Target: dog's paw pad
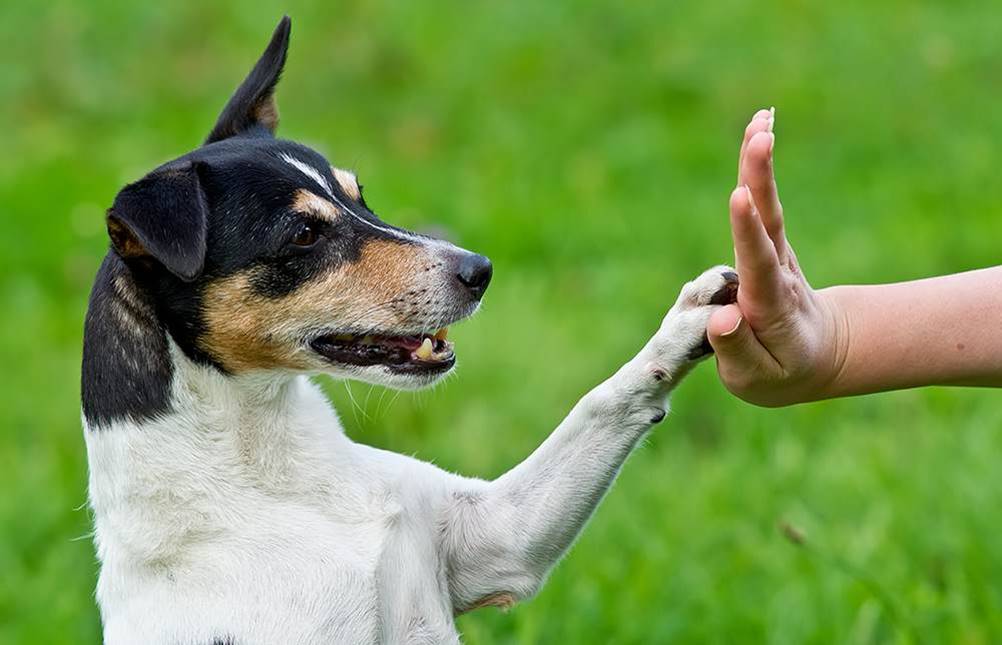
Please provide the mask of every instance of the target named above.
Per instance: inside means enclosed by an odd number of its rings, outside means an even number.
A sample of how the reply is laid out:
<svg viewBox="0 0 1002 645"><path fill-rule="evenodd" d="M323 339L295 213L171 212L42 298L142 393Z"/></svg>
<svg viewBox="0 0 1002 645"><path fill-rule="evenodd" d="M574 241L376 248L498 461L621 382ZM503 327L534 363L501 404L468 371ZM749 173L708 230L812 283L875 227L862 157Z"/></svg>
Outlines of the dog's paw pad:
<svg viewBox="0 0 1002 645"><path fill-rule="evenodd" d="M737 272L731 271L723 271L721 276L725 282L710 298L709 304L714 305L726 305L736 303L739 283Z"/></svg>
<svg viewBox="0 0 1002 645"><path fill-rule="evenodd" d="M709 305L722 305L734 303L737 297L738 281L738 275L732 268L725 266L717 266L706 271L684 286L680 295L680 301L686 308L701 307Z"/></svg>

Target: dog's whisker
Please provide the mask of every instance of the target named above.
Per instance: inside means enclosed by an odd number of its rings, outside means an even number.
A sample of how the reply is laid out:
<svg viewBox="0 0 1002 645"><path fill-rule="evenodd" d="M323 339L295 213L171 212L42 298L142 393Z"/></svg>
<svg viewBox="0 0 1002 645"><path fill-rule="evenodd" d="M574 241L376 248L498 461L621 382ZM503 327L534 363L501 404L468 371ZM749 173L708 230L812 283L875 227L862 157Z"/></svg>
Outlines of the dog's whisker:
<svg viewBox="0 0 1002 645"><path fill-rule="evenodd" d="M381 388L380 396L377 402L377 406L376 417L381 419L385 413L389 411L389 408L383 409L383 404L386 394L388 390L385 388Z"/></svg>
<svg viewBox="0 0 1002 645"><path fill-rule="evenodd" d="M362 425L357 413L359 413L359 411L368 423L369 418L365 411L358 404L353 394L350 381L346 379L343 382L352 406L354 418L357 425Z"/></svg>
<svg viewBox="0 0 1002 645"><path fill-rule="evenodd" d="M367 389L366 394L363 402L363 406L367 412L369 408L369 402L374 386L371 384L367 384Z"/></svg>

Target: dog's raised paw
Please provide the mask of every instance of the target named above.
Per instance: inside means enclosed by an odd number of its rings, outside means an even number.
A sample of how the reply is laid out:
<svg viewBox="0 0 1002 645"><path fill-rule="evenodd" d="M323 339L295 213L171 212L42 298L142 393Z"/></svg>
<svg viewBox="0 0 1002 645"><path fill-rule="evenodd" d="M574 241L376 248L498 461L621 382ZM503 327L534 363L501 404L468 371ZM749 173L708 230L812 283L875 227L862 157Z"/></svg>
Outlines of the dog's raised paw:
<svg viewBox="0 0 1002 645"><path fill-rule="evenodd" d="M664 347L674 347L682 349L681 361L696 361L712 353L713 349L706 336L706 325L712 312L719 307L736 301L738 286L738 274L730 267L721 265L709 269L683 287L675 304L666 316L659 333Z"/></svg>
<svg viewBox="0 0 1002 645"><path fill-rule="evenodd" d="M682 289L676 307L691 308L712 305L724 305L736 302L738 286L738 274L730 267L722 265L711 268L705 271L699 276L685 285Z"/></svg>
<svg viewBox="0 0 1002 645"><path fill-rule="evenodd" d="M709 278L708 282L701 291L697 292L696 296L697 306L713 305L718 306L736 303L739 282L738 274L727 267L714 267L703 274L693 283L698 283L705 278ZM700 343L689 351L688 359L693 361L701 359L713 353L713 348L704 330ZM710 289L714 289L707 300L703 301Z"/></svg>

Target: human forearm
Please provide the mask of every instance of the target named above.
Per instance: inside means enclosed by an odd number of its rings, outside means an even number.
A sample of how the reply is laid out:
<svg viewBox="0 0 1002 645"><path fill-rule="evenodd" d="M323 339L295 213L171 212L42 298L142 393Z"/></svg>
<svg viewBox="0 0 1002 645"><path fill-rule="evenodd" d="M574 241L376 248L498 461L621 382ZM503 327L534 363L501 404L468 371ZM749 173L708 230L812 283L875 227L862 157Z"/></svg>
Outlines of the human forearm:
<svg viewBox="0 0 1002 645"><path fill-rule="evenodd" d="M868 286L842 286L821 290L818 294L831 302L841 329L835 372L826 389L815 398L828 398L929 385L1002 386L1002 266L982 270L910 282Z"/></svg>

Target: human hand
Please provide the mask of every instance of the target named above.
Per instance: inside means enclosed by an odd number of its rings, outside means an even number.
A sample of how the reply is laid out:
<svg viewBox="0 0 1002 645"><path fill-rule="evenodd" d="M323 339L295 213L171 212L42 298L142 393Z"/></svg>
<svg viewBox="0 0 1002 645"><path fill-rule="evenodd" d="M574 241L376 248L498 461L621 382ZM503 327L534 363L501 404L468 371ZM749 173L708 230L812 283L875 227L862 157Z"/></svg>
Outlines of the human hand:
<svg viewBox="0 0 1002 645"><path fill-rule="evenodd" d="M715 351L719 376L729 391L750 403L772 407L825 398L828 389L837 377L845 360L847 327L844 314L835 299L811 288L800 269L794 252L785 236L783 214L773 171L774 110L759 110L746 128L739 158L739 181L730 198L730 220L735 251L735 263L740 279L737 301L714 312L707 326L708 338Z"/></svg>

